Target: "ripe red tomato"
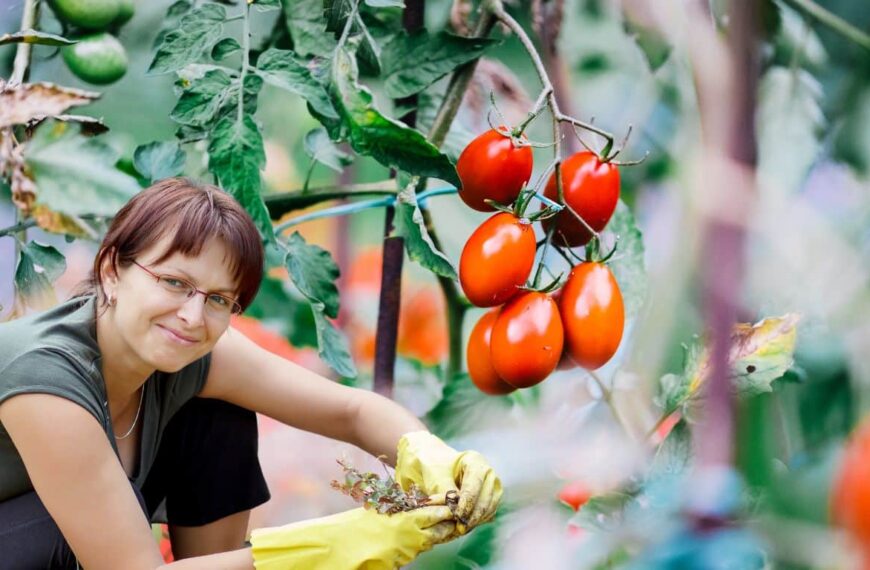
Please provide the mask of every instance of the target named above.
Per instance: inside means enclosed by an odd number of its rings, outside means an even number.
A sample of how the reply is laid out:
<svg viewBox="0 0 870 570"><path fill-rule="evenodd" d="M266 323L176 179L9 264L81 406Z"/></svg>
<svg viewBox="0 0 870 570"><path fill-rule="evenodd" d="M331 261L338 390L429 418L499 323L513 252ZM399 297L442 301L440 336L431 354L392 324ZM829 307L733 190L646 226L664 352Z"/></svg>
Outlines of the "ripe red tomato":
<svg viewBox="0 0 870 570"><path fill-rule="evenodd" d="M534 263L536 248L535 234L531 224L508 213L499 213L492 216L476 229L467 242L461 254L459 272L460 282L464 293L475 306L488 307L500 305L517 293L517 287L524 285L530 274Z"/></svg>
<svg viewBox="0 0 870 570"><path fill-rule="evenodd" d="M832 517L837 524L845 529L864 554L870 553L870 487L867 483L870 478L870 421L865 420L852 435L847 445L837 474L834 480L831 501Z"/></svg>
<svg viewBox="0 0 870 570"><path fill-rule="evenodd" d="M476 387L486 394L491 395L505 395L517 389L503 381L493 367L491 360L491 331L500 310L494 308L482 316L473 328L468 342L466 354L469 376Z"/></svg>
<svg viewBox="0 0 870 570"><path fill-rule="evenodd" d="M530 146L516 147L511 138L491 129L474 139L462 152L457 163L457 169L461 184L459 195L468 206L476 210L486 212L495 210L483 201L489 199L501 204L510 204L515 200L522 188L530 179L533 167L533 152Z"/></svg>
<svg viewBox="0 0 870 570"><path fill-rule="evenodd" d="M593 152L584 151L572 155L562 163L561 167L564 202L569 205L597 232L603 231L614 212L619 198L620 188L619 172L616 165L608 162L602 163ZM590 241L592 235L580 221L570 212L565 210L553 217L542 221L543 227L548 230L552 223L556 223L556 243L561 244L565 243L572 247L583 245ZM559 200L554 172L550 177L544 191L545 196L555 201ZM565 237L563 241L558 235Z"/></svg>
<svg viewBox="0 0 870 570"><path fill-rule="evenodd" d="M533 291L518 295L503 306L493 326L491 337L491 356L493 368L504 381L518 388L527 388L541 382L554 371L561 357L563 346L563 329L557 305L547 294Z"/></svg>
<svg viewBox="0 0 870 570"><path fill-rule="evenodd" d="M591 498L591 493L588 487L580 481L575 481L565 484L558 494L558 499L569 506L576 511Z"/></svg>
<svg viewBox="0 0 870 570"><path fill-rule="evenodd" d="M601 367L613 356L619 346L623 333L625 316L622 296L616 280L610 270L603 264L591 262L584 262L573 268L563 289L560 301L560 311L565 331L565 342L572 358L582 367L591 370Z"/></svg>

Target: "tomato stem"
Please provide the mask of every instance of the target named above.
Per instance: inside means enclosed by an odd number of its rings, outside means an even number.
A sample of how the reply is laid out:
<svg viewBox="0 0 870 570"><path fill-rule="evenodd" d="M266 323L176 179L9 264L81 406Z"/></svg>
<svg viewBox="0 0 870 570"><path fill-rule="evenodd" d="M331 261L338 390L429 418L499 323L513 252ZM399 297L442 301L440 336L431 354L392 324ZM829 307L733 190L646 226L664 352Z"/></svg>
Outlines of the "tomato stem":
<svg viewBox="0 0 870 570"><path fill-rule="evenodd" d="M548 230L545 238L537 268L532 285L536 289L539 285L540 278L545 264L547 251L549 247L556 226L555 224L551 224Z"/></svg>

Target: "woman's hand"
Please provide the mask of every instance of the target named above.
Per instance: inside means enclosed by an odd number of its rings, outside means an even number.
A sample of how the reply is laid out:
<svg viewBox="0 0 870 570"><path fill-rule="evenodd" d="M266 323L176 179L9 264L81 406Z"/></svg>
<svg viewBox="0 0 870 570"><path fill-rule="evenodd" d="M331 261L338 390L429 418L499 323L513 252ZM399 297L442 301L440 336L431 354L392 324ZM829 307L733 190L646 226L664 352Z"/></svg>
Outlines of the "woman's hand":
<svg viewBox="0 0 870 570"><path fill-rule="evenodd" d="M424 431L418 431L404 434L399 442L396 469L396 479L406 491L412 483L429 495L445 493L452 490L459 492L459 502L455 512L457 520L457 530L461 535L477 525L489 520L494 516L503 493L501 482L485 458L475 451L457 452L431 433Z"/></svg>

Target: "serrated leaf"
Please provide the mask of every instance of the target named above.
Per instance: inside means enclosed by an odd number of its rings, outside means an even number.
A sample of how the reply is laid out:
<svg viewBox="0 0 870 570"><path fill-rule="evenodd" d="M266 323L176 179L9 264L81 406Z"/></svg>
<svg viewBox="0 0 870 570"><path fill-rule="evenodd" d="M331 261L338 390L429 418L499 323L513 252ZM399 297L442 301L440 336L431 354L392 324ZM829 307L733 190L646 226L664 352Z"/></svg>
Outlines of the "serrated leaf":
<svg viewBox="0 0 870 570"><path fill-rule="evenodd" d="M252 5L260 11L263 12L281 8L281 0L252 0Z"/></svg>
<svg viewBox="0 0 870 570"><path fill-rule="evenodd" d="M336 282L340 274L339 268L328 251L316 245L308 244L298 232L294 232L287 241L287 254L285 258L285 263L292 281L303 295L313 302L322 303L325 315L331 318L337 318L339 307L339 294Z"/></svg>
<svg viewBox="0 0 870 570"><path fill-rule="evenodd" d="M261 133L251 114L244 114L240 122L233 116L226 116L218 122L211 135L208 151L209 157L208 168L216 177L221 187L231 194L248 211L266 241L272 241L274 237L271 220L261 195L261 178L260 171L265 164L265 155Z"/></svg>
<svg viewBox="0 0 870 570"><path fill-rule="evenodd" d="M263 280L254 300L245 311L245 315L261 320L270 322L277 325L282 335L295 347L317 347L316 327L309 302L295 295L289 294L284 286L284 281L267 276Z"/></svg>
<svg viewBox="0 0 870 570"><path fill-rule="evenodd" d="M424 421L435 434L443 438L451 438L461 434L467 434L474 431L481 416L487 416L494 412L507 413L513 406L512 401L506 396L489 396L484 394L473 385L467 373L462 373L456 375L446 383L441 401L424 417Z"/></svg>
<svg viewBox="0 0 870 570"><path fill-rule="evenodd" d="M213 120L222 106L229 101L233 93L232 87L234 82L230 76L222 70L209 70L205 75L191 83L189 88L184 91L170 114L171 118L180 124L193 127L203 127Z"/></svg>
<svg viewBox="0 0 870 570"><path fill-rule="evenodd" d="M326 31L332 32L337 36L343 29L347 18L351 11L350 0L322 0L323 12L326 22Z"/></svg>
<svg viewBox="0 0 870 570"><path fill-rule="evenodd" d="M304 137L304 147L306 154L316 161L324 165L337 172L341 172L345 166L349 165L352 161L352 156L341 150L336 144L331 141L325 128L321 127L310 130Z"/></svg>
<svg viewBox="0 0 870 570"><path fill-rule="evenodd" d="M645 268L643 237L628 206L620 199L614 214L607 226L607 230L619 237L618 249L608 264L616 279L622 294L627 318L635 317L643 305L647 296L649 283Z"/></svg>
<svg viewBox="0 0 870 570"><path fill-rule="evenodd" d="M54 305L56 299L52 283L64 273L66 269L65 256L52 246L44 245L31 241L22 249L15 273L15 284L17 292L26 305L36 309L44 309Z"/></svg>
<svg viewBox="0 0 870 570"><path fill-rule="evenodd" d="M486 38L470 38L443 32L430 36L426 30L420 30L412 34L402 32L385 45L382 55L385 79L385 89L390 98L400 98L409 96L419 92L465 63L477 59L491 46L497 44L498 40Z"/></svg>
<svg viewBox="0 0 870 570"><path fill-rule="evenodd" d="M627 34L634 39L635 43L643 54L652 72L658 70L668 59L672 51L672 47L665 37L657 30L643 25L629 18L624 19L624 28Z"/></svg>
<svg viewBox="0 0 870 570"><path fill-rule="evenodd" d="M381 114L374 105L371 92L357 82L358 74L356 60L348 49L341 49L336 53L333 71L333 89L331 93L334 105L346 126L347 136L352 147L359 154L370 156L385 166L422 176L439 178L458 187L460 183L456 169L447 156L442 153L418 131Z"/></svg>
<svg viewBox="0 0 870 570"><path fill-rule="evenodd" d="M89 104L101 97L100 93L65 87L45 82L21 84L13 87L7 85L0 90L0 128L4 128L12 125L29 123L34 120L60 115L70 108Z"/></svg>
<svg viewBox="0 0 870 570"><path fill-rule="evenodd" d="M78 40L71 40L58 35L53 34L32 29L27 29L12 33L3 34L0 38L0 45L12 43L20 43L56 46L70 45L75 44Z"/></svg>
<svg viewBox="0 0 870 570"><path fill-rule="evenodd" d="M316 326L318 343L318 353L322 360L326 363L341 376L347 378L353 378L357 376L357 371L350 353L348 341L344 334L332 324L324 313L325 308L322 303L312 302L312 309Z"/></svg>
<svg viewBox="0 0 870 570"><path fill-rule="evenodd" d="M334 108L326 89L312 74L308 67L297 59L295 53L290 50L282 50L272 48L263 53L258 60L257 67L257 72L266 82L303 97L322 116L335 120L339 118L338 113Z"/></svg>
<svg viewBox="0 0 870 570"><path fill-rule="evenodd" d="M333 34L325 32L327 24L323 14L323 0L283 0L285 21L288 30L293 41L294 51L301 56L313 55L323 57L329 56L335 49L337 42Z"/></svg>
<svg viewBox="0 0 870 570"><path fill-rule="evenodd" d="M405 247L409 257L425 268L436 274L452 279L458 278L456 270L448 258L436 248L429 234L421 211L417 203L415 192L416 177L398 194L395 205L394 234L404 238Z"/></svg>
<svg viewBox="0 0 870 570"><path fill-rule="evenodd" d="M242 49L238 41L233 38L224 38L215 44L211 51L211 58L217 61L220 61Z"/></svg>
<svg viewBox="0 0 870 570"><path fill-rule="evenodd" d="M183 16L178 27L165 35L148 69L148 74L156 74L176 71L202 58L220 38L226 14L224 7L218 4L209 3L194 9Z"/></svg>
<svg viewBox="0 0 870 570"><path fill-rule="evenodd" d="M118 170L115 166L119 154L96 138L87 138L79 134L79 128L76 124L47 121L38 128L32 140L25 145L24 154L26 168L37 189L37 202L47 205L54 211L75 216L87 213L107 216L112 215L141 188L134 178Z"/></svg>
<svg viewBox="0 0 870 570"><path fill-rule="evenodd" d="M826 123L820 104L823 96L821 84L808 72L799 68L792 70L781 67L773 67L763 75L759 88L759 108L757 116L758 144L759 149L758 174L760 182L765 189L780 189L786 196L799 190L820 153L821 146L819 137Z"/></svg>
<svg viewBox="0 0 870 570"><path fill-rule="evenodd" d="M178 175L183 172L186 159L186 154L175 141L167 142L156 141L135 148L133 159L134 167L140 174L151 182Z"/></svg>

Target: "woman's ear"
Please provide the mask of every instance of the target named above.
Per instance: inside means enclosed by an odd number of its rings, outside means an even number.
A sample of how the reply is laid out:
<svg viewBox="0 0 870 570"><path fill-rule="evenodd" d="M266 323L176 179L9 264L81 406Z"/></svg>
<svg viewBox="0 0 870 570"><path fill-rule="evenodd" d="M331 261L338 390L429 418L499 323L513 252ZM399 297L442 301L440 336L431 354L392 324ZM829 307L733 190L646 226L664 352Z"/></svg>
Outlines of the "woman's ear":
<svg viewBox="0 0 870 570"><path fill-rule="evenodd" d="M117 252L113 247L103 255L101 261L99 269L100 273L98 280L107 297L111 297L110 293L117 285L118 279L116 257L117 259Z"/></svg>

